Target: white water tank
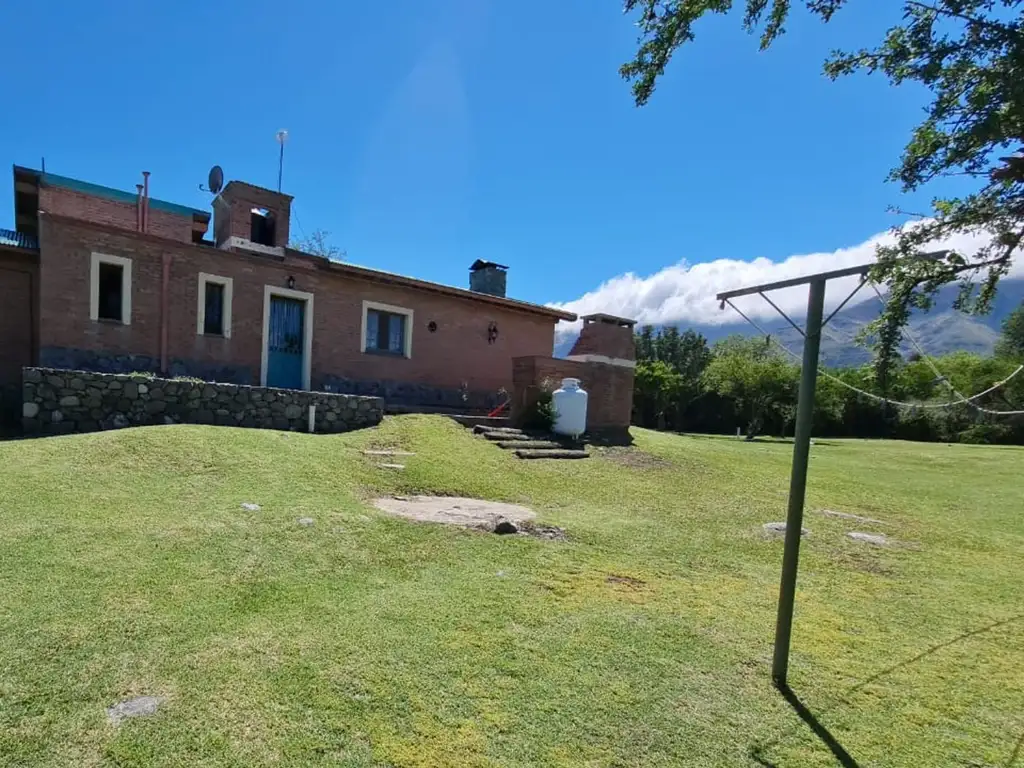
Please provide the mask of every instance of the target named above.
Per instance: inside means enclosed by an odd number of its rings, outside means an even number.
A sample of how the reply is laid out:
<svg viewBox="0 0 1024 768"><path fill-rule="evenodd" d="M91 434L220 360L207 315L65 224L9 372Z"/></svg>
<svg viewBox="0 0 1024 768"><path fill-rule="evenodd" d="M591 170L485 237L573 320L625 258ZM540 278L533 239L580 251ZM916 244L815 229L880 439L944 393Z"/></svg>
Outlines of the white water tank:
<svg viewBox="0 0 1024 768"><path fill-rule="evenodd" d="M553 405L555 416L553 427L553 433L577 437L586 431L586 418L588 397L587 392L580 388L580 379L566 378L562 380L561 387L552 394Z"/></svg>

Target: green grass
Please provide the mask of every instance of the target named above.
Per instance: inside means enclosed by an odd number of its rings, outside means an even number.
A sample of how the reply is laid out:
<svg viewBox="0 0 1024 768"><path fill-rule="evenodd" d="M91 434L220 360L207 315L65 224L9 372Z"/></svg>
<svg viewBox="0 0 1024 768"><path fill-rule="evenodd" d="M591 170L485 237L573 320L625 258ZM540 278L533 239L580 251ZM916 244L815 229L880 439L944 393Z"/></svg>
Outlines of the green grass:
<svg viewBox="0 0 1024 768"><path fill-rule="evenodd" d="M0 443L0 765L15 765L659 766L832 766L832 755L769 685L769 667L782 542L763 537L760 525L784 517L791 445L636 432L638 449L577 462L522 462L440 417L389 418L381 428L335 437L187 426ZM1024 733L1024 450L1011 448L826 440L813 448L791 670L792 688L863 766L1007 766ZM414 492L454 494L526 503L571 535L569 543L490 535L387 518L366 503L373 495ZM104 708L135 693L168 697L158 714L109 726ZM380 470L359 449L389 445L413 450L404 472ZM901 544L880 550L845 538L854 528L885 532ZM821 507L880 518L887 526L867 526L822 516ZM247 500L263 505L255 514L239 508ZM302 515L316 518L310 529L295 523Z"/></svg>

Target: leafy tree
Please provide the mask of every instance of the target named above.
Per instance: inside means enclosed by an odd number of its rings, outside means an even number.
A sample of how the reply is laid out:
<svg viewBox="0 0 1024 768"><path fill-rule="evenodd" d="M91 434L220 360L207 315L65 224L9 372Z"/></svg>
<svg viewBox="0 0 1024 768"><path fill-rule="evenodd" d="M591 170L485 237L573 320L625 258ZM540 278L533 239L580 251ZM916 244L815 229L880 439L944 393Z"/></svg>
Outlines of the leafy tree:
<svg viewBox="0 0 1024 768"><path fill-rule="evenodd" d="M645 424L655 424L659 429L665 429L665 411L675 403L683 386L683 377L664 361L644 361L637 364L634 382L634 402Z"/></svg>
<svg viewBox="0 0 1024 768"><path fill-rule="evenodd" d="M932 96L923 121L914 130L891 177L908 193L944 176L967 177L974 189L960 197L937 199L928 214L909 214L917 220L913 225L895 230L896 244L879 248L879 262L871 277L890 284L889 302L875 328L879 373L895 363L911 307L928 309L939 286L960 279L959 309L980 312L988 311L999 279L1006 274L1024 235L1024 96L1024 14L1020 9L1024 0L903 0L903 19L873 46L852 52L836 52L825 64L825 73L833 78L863 70L883 73L894 85L910 82L921 84ZM637 55L619 71L631 84L637 105L646 105L675 51L694 40L696 23L706 15L730 13L734 0L624 0L625 10L638 16L639 37ZM760 33L760 48L767 49L783 32L795 5L829 23L847 0L744 0L743 27ZM989 234L987 243L969 251L948 251L934 258L920 259L933 242L966 231ZM983 269L985 275L977 294L971 281Z"/></svg>
<svg viewBox="0 0 1024 768"><path fill-rule="evenodd" d="M636 358L638 362L652 361L657 359L654 342L654 327L650 325L644 325L635 336Z"/></svg>
<svg viewBox="0 0 1024 768"><path fill-rule="evenodd" d="M747 439L753 439L762 429L768 419L778 423L787 422L792 411L797 390L798 368L789 363L773 348L760 339L732 336L714 345L712 360L704 371L703 380L708 389L726 397L732 398L747 421Z"/></svg>
<svg viewBox="0 0 1024 768"><path fill-rule="evenodd" d="M1002 333L996 345L995 352L998 356L1024 361L1024 303L1004 319L1002 326Z"/></svg>
<svg viewBox="0 0 1024 768"><path fill-rule="evenodd" d="M644 326L636 336L637 359L640 364L657 362L664 363L675 376L671 399L668 403L655 403L647 399L650 393L640 389L635 389L634 404L644 423L664 428L670 419L673 428L681 428L686 407L702 393L701 374L712 356L705 337L689 329L681 333L674 327L666 327L655 332L652 326Z"/></svg>
<svg viewBox="0 0 1024 768"><path fill-rule="evenodd" d="M320 229L316 229L308 237L295 240L288 244L290 248L310 254L327 258L332 261L342 261L346 255L344 251L330 242L330 232Z"/></svg>

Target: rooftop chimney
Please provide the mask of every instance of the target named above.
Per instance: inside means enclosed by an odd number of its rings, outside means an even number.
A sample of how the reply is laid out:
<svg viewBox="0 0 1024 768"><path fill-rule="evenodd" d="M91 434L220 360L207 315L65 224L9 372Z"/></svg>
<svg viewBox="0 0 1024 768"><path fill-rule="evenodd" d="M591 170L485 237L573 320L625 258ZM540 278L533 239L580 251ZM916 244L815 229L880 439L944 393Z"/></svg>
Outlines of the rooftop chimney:
<svg viewBox="0 0 1024 768"><path fill-rule="evenodd" d="M501 297L506 297L507 266L479 259L470 266L470 291Z"/></svg>

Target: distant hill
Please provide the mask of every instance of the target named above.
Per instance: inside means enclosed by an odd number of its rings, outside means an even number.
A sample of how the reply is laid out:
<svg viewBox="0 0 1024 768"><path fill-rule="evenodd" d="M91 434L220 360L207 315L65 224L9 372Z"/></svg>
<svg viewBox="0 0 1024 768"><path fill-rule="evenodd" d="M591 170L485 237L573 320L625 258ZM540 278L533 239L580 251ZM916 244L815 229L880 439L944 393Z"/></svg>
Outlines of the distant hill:
<svg viewBox="0 0 1024 768"><path fill-rule="evenodd" d="M999 335L999 329L1004 318L1024 301L1024 279L1002 281L991 313L983 316L972 316L950 309L958 291L956 286L948 286L939 293L932 311L927 313L915 312L910 323L910 331L928 353L936 356L959 350L983 354L990 354ZM878 316L881 306L876 300L870 300L842 311L827 325L821 348L822 361L831 366L852 366L870 362L871 352L856 343L856 336L865 325ZM720 325L700 325L680 324L680 330L690 328L704 335L712 342L733 334L749 336L758 334L751 326L742 321L734 324ZM771 331L777 340L799 354L803 338L780 318L776 321L758 322ZM559 339L555 349L555 357L567 356L575 340L573 336ZM908 355L914 348L905 341L904 350Z"/></svg>

